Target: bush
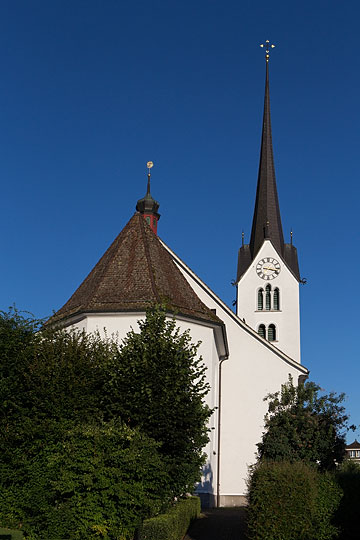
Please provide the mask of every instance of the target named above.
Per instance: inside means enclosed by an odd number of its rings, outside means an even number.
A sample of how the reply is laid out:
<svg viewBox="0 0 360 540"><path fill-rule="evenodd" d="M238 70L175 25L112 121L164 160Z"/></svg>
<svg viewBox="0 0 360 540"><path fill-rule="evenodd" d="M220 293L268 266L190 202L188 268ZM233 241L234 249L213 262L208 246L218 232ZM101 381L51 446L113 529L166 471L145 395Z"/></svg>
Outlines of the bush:
<svg viewBox="0 0 360 540"><path fill-rule="evenodd" d="M300 461L316 465L322 470L335 470L336 464L343 461L345 454L345 431L356 427L347 425L349 418L342 404L345 398L344 394L337 395L334 391L324 396L319 385L309 381L304 384L295 385L290 375L288 382L282 385L280 391L267 395L264 401L268 401L268 412L265 417L265 430L263 434L262 441L258 444L259 458L274 461Z"/></svg>
<svg viewBox="0 0 360 540"><path fill-rule="evenodd" d="M200 515L200 499L197 497L191 497L189 498L180 500L167 514L163 514L153 518L144 521L141 531L139 535L139 540L180 540L185 534L192 520Z"/></svg>
<svg viewBox="0 0 360 540"><path fill-rule="evenodd" d="M341 496L341 491L332 477L329 473L321 473L311 466L301 462L262 462L256 466L252 472L249 484L249 530L252 538L259 540L327 540L336 537L338 531L331 523L331 519L340 502Z"/></svg>
<svg viewBox="0 0 360 540"><path fill-rule="evenodd" d="M341 528L341 540L357 540L359 537L359 518L360 496L360 465L346 460L339 468L336 473L335 477L344 494L335 516L335 523Z"/></svg>
<svg viewBox="0 0 360 540"><path fill-rule="evenodd" d="M40 322L24 318L16 311L0 314L0 523L6 527L24 530L26 540L93 539L126 540L132 538L136 527L144 520L165 511L175 498L191 490L199 475L203 456L202 448L207 440L207 420L211 412L203 400L208 390L202 361L197 356L197 346L192 344L188 332L181 334L173 321L167 321L163 311L155 308L140 325L140 334L130 333L122 346L110 339L101 339L98 334L91 335L48 327L39 330Z"/></svg>
<svg viewBox="0 0 360 540"><path fill-rule="evenodd" d="M0 528L0 539L2 538L6 539L9 538L9 540L21 540L23 539L23 535L21 531L12 530L8 529Z"/></svg>
<svg viewBox="0 0 360 540"><path fill-rule="evenodd" d="M163 510L169 503L169 495L166 490L167 476L163 469L163 463L157 450L158 444L139 432L113 422L79 426L67 424L60 433L58 425L50 427L46 441L38 441L29 446L24 445L15 452L14 461L7 473L7 485L2 487L0 511L0 521L16 527L21 521L26 540L56 540L67 538L74 540L111 539L132 539L136 528L142 520Z"/></svg>

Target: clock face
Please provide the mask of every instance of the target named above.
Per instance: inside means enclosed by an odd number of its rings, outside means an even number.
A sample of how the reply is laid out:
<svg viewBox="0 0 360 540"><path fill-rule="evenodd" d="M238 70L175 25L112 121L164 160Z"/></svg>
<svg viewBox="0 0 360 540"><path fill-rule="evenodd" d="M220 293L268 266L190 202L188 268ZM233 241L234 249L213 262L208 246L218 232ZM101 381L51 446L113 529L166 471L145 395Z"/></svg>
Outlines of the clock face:
<svg viewBox="0 0 360 540"><path fill-rule="evenodd" d="M280 264L277 260L271 257L267 257L258 261L256 267L256 271L258 275L261 279L268 280L272 280L276 278L279 274L281 269Z"/></svg>

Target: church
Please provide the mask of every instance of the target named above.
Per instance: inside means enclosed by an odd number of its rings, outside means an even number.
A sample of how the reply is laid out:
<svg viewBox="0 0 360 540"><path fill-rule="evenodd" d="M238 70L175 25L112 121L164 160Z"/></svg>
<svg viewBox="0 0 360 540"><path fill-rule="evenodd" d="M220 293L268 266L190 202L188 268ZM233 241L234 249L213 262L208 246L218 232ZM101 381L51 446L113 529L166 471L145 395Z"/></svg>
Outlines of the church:
<svg viewBox="0 0 360 540"><path fill-rule="evenodd" d="M268 393L278 391L290 374L295 382L306 379L309 372L301 363L300 355L299 270L297 251L292 242L284 242L274 167L270 111L269 80L269 51L266 49L266 76L261 148L254 213L249 244L243 242L238 252L236 313L225 304L158 236L159 204L151 195L150 161L146 196L137 202L136 212L80 286L51 320L64 326L92 332L96 330L118 335L121 340L132 327L136 331L137 321L145 316L146 308L155 303L167 303L170 318L175 313L178 326L184 330L189 328L193 342L201 341L199 351L207 368L207 376L211 389L207 397L208 405L215 409L210 421L210 440L205 449L207 459L201 482L197 489L205 506L237 506L245 503L248 467L256 461L257 443L261 440L267 404L262 400Z"/></svg>

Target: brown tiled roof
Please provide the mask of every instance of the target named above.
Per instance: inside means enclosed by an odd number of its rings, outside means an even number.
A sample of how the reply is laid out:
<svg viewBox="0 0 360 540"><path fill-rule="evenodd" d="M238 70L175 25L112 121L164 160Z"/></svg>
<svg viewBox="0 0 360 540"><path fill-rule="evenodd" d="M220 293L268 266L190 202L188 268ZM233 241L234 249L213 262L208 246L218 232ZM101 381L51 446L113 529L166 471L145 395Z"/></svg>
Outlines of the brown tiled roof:
<svg viewBox="0 0 360 540"><path fill-rule="evenodd" d="M87 277L64 306L49 320L50 323L65 319L83 313L96 312L100 313L111 312L144 311L151 305L155 303L165 303L169 311L214 323L222 324L219 318L202 303L173 261L171 256L148 225L141 214L136 213L121 232Z"/></svg>
<svg viewBox="0 0 360 540"><path fill-rule="evenodd" d="M347 450L354 449L360 449L360 444L355 438L355 441L351 444L347 445L346 448Z"/></svg>

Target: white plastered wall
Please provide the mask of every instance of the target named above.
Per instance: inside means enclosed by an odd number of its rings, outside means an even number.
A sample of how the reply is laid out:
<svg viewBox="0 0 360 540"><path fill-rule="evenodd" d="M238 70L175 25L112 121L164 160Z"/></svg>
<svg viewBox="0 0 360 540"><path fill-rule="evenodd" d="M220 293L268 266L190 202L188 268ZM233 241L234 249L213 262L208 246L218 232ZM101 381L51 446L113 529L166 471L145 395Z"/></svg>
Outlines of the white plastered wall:
<svg viewBox="0 0 360 540"><path fill-rule="evenodd" d="M240 318L245 320L247 324L257 331L260 324L264 324L267 329L270 324L275 324L277 333L275 345L293 359L300 362L300 320L299 297L299 283L277 253L270 240L265 240L254 261L239 281L237 288L237 313ZM268 284L272 287L272 291L277 287L280 292L280 310L276 311L272 310L265 311L265 298L263 311L258 311L257 300L257 293L260 288L264 289ZM257 261L270 256L280 262L281 268L280 274L274 279L267 281L259 277L256 271Z"/></svg>
<svg viewBox="0 0 360 540"><path fill-rule="evenodd" d="M216 309L216 315L225 322L229 348L229 358L222 363L220 477L220 505L240 504L247 492L246 481L248 474L248 466L256 461L257 443L261 440L264 423L264 416L267 411L267 405L263 400L268 393L277 391L283 383L287 381L290 373L296 383L300 374L308 373L306 369L261 338L234 314L184 265L176 258L175 261L179 268L201 300L211 309Z"/></svg>

